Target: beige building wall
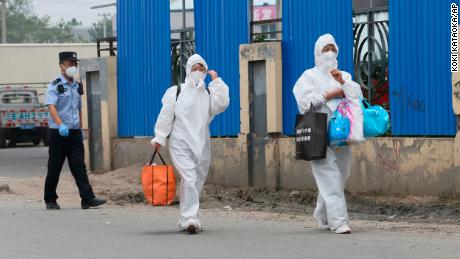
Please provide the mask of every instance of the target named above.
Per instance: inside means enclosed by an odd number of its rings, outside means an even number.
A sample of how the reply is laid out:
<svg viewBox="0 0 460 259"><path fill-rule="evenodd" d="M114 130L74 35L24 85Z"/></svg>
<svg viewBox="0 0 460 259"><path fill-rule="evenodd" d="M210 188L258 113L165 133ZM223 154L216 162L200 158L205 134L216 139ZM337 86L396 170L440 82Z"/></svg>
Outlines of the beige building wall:
<svg viewBox="0 0 460 259"><path fill-rule="evenodd" d="M12 83L35 83L48 82L55 78L60 72L58 65L58 53L62 51L74 51L78 53L80 59L85 58L92 58L97 57L97 51L96 44L0 44L0 85Z"/></svg>

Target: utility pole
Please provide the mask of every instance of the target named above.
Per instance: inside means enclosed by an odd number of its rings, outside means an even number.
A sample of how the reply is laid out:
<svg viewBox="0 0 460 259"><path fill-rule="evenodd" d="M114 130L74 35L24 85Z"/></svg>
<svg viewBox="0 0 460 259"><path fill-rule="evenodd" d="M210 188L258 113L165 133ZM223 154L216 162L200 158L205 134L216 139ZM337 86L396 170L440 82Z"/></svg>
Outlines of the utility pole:
<svg viewBox="0 0 460 259"><path fill-rule="evenodd" d="M106 16L110 16L110 14L98 14L98 16L103 16L104 18L103 30L104 30L103 34L105 39L107 36L107 34L106 29L107 31L106 24L107 20ZM110 7L115 6L116 8L116 1L115 3L107 4L100 5L91 7L91 9L97 9ZM112 19L112 32L113 32L116 25L115 22L114 24Z"/></svg>
<svg viewBox="0 0 460 259"><path fill-rule="evenodd" d="M1 29L1 33L2 33L1 37L2 41L1 43L5 44L6 42L6 33L7 35L6 26L6 0L0 0L1 4L1 25L2 23Z"/></svg>
<svg viewBox="0 0 460 259"><path fill-rule="evenodd" d="M105 13L103 16L104 21L103 19L103 37L105 38L107 37L107 33L106 22L107 24Z"/></svg>
<svg viewBox="0 0 460 259"><path fill-rule="evenodd" d="M103 38L106 38L107 36L107 16L111 15L109 14L103 13L105 14L99 14L97 15L103 18Z"/></svg>

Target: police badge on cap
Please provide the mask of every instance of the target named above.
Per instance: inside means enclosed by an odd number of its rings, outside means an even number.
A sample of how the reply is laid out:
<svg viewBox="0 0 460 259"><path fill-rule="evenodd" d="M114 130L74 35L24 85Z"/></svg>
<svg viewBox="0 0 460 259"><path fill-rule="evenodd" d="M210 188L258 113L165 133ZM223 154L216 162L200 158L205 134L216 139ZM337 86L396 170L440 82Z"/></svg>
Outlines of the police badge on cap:
<svg viewBox="0 0 460 259"><path fill-rule="evenodd" d="M61 63L64 60L75 61L79 61L78 56L77 58L77 54L76 52L72 52L68 51L69 52L60 52L59 55L59 59Z"/></svg>

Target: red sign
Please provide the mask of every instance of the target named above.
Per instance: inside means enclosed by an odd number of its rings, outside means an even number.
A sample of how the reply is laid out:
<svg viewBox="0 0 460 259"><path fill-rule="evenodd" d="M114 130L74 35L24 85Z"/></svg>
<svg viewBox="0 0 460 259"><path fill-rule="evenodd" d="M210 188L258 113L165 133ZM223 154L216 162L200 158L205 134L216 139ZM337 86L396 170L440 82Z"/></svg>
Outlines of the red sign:
<svg viewBox="0 0 460 259"><path fill-rule="evenodd" d="M276 6L274 5L269 5L265 6L254 6L253 11L253 21L267 20L276 19Z"/></svg>

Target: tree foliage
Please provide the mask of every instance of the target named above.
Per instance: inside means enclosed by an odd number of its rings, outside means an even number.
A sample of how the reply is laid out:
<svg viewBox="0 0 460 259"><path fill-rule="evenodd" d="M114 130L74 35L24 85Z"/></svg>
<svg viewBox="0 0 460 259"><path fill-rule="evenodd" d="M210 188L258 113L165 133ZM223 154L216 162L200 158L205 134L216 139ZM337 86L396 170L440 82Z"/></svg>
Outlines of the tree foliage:
<svg viewBox="0 0 460 259"><path fill-rule="evenodd" d="M7 3L6 19L7 33L7 43L65 43L84 42L84 39L75 35L74 31L75 27L82 25L77 19L73 18L69 21L62 20L56 24L51 24L49 16L39 17L33 13L32 0L8 0Z"/></svg>

